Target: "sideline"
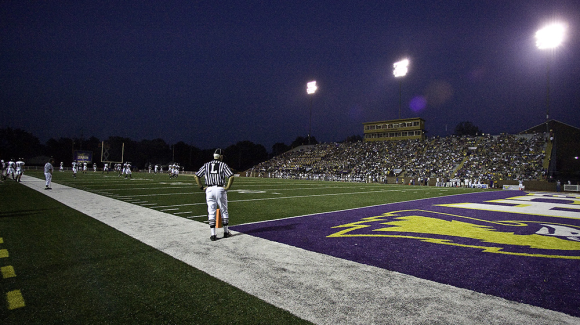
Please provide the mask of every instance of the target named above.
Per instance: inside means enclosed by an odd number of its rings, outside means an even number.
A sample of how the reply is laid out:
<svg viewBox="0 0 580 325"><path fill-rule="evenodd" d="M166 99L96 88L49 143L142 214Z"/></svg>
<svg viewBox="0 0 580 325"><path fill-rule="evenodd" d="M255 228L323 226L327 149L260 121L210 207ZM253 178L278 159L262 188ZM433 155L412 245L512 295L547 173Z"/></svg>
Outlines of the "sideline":
<svg viewBox="0 0 580 325"><path fill-rule="evenodd" d="M432 323L465 324L579 324L580 319L569 315L427 280L317 253L239 233L233 232L234 236L213 242L209 241L209 230L206 224L84 191L53 183L51 191L44 190L44 180L23 175L21 183L112 227L183 262L299 317L317 324L421 324Z"/></svg>

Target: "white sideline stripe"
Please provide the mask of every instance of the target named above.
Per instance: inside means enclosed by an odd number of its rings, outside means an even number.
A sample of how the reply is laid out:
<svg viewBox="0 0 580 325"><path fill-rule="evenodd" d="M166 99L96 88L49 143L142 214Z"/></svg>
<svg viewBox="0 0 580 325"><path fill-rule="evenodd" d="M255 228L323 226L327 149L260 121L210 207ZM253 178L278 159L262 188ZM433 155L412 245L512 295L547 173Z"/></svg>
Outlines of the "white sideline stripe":
<svg viewBox="0 0 580 325"><path fill-rule="evenodd" d="M51 191L44 191L44 181L24 175L22 179L23 184L112 227L136 239L265 301L316 324L425 324L434 322L448 324L578 324L580 319L569 315L500 298L358 263L235 232L233 237L213 242L209 240L209 230L207 225L180 217L54 183ZM213 256L208 258L209 250Z"/></svg>

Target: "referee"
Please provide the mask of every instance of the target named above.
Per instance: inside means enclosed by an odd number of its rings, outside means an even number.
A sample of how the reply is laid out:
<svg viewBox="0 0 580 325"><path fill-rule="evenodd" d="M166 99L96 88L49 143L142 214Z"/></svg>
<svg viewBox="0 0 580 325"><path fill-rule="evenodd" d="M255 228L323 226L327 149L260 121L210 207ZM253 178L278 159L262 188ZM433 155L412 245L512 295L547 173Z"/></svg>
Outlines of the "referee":
<svg viewBox="0 0 580 325"><path fill-rule="evenodd" d="M229 219L227 196L227 190L229 190L234 180L233 174L228 165L222 161L223 157L222 150L218 148L213 155L214 159L204 164L194 176L196 182L200 189L206 192L206 200L208 208L208 216L211 233L210 239L213 241L217 240L216 233L216 211L219 205L220 212L222 217L224 232L223 238L229 238L231 234L228 229ZM206 186L202 186L200 177L204 177Z"/></svg>

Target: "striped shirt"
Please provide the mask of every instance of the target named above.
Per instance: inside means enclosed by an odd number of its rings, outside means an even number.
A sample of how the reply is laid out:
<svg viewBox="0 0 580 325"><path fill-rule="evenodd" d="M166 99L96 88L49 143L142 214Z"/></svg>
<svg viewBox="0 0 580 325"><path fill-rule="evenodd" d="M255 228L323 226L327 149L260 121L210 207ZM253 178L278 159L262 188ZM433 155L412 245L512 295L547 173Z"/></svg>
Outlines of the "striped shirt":
<svg viewBox="0 0 580 325"><path fill-rule="evenodd" d="M228 166L228 165L221 161L217 160L213 160L203 165L196 174L199 177L205 177L206 186L224 186L226 183L226 179L234 175Z"/></svg>

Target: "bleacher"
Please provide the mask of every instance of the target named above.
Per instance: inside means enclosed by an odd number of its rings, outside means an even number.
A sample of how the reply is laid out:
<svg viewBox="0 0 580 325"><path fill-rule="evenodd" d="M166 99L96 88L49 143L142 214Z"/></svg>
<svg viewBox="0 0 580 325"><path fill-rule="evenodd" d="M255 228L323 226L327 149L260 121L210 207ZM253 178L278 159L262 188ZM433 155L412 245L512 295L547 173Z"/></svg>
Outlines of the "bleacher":
<svg viewBox="0 0 580 325"><path fill-rule="evenodd" d="M247 172L247 176L339 181L384 182L390 177L400 177L422 182L427 179L467 179L487 182L491 180L544 180L546 175L547 143L545 134L503 135L493 136L489 135L476 137L464 136L453 136L429 138L425 140L409 140L347 143L327 143L308 146L287 152L255 166Z"/></svg>

